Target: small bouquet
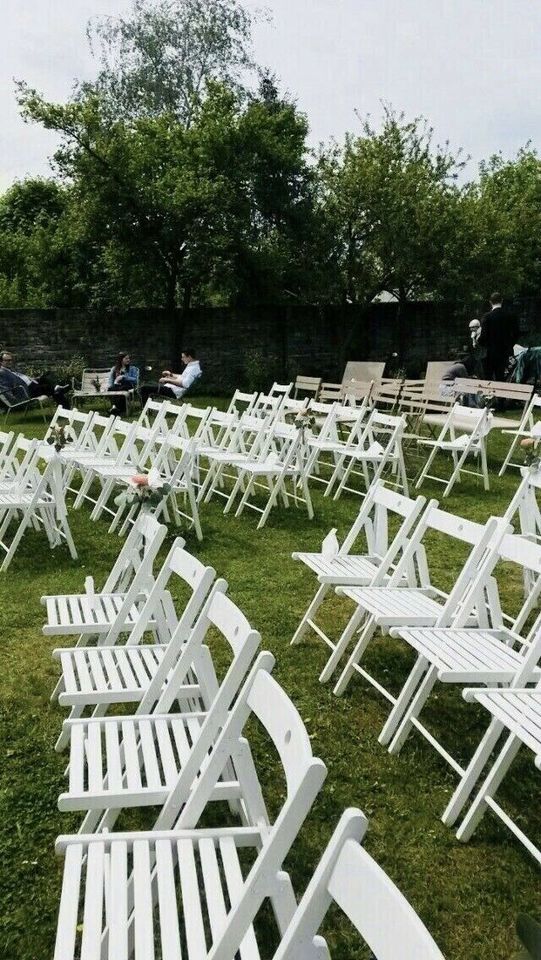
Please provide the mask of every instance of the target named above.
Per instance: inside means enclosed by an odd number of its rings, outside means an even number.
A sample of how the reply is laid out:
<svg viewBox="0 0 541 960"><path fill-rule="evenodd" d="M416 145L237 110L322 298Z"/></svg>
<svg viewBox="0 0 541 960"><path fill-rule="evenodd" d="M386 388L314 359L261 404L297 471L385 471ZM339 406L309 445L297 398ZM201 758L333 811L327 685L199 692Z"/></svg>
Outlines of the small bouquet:
<svg viewBox="0 0 541 960"><path fill-rule="evenodd" d="M541 465L541 459L537 450L541 438L537 439L531 437L520 440L520 445L524 452L524 465L529 468L530 472L534 473L538 471Z"/></svg>
<svg viewBox="0 0 541 960"><path fill-rule="evenodd" d="M294 424L303 436L307 429L312 430L316 423L315 418L311 410L307 407L300 410L295 417Z"/></svg>
<svg viewBox="0 0 541 960"><path fill-rule="evenodd" d="M71 438L67 433L67 428L65 424L60 426L54 426L51 433L47 439L47 443L54 446L56 452L59 453L67 444L71 442Z"/></svg>
<svg viewBox="0 0 541 960"><path fill-rule="evenodd" d="M91 382L92 385L98 394L101 390L101 383L98 377L96 376Z"/></svg>
<svg viewBox="0 0 541 960"><path fill-rule="evenodd" d="M171 493L172 486L164 480L157 470L151 469L148 474L134 475L128 482L127 489L116 497L115 502L116 506L130 506L138 504L144 509L149 510L159 506L164 499Z"/></svg>

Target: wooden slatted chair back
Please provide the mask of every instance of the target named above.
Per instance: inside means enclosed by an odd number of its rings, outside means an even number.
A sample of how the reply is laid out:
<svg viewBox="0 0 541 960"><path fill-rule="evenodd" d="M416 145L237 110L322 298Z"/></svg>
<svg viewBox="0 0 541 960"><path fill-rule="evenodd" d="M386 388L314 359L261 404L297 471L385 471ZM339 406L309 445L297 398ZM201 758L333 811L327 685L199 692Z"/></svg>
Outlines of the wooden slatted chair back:
<svg viewBox="0 0 541 960"><path fill-rule="evenodd" d="M445 960L425 926L401 892L362 845L367 828L367 820L360 810L348 809L344 813L317 867L302 899L274 955L273 960L313 960L317 957L330 956L318 932L331 905L336 904L354 926L376 960L396 960L400 957L422 960Z"/></svg>
<svg viewBox="0 0 541 960"><path fill-rule="evenodd" d="M379 384L382 380L385 367L385 362L369 361L347 361L342 378L343 387L351 381L369 382L373 381Z"/></svg>
<svg viewBox="0 0 541 960"><path fill-rule="evenodd" d="M295 379L294 390L295 399L300 391L304 394L312 395L316 400L321 386L322 381L320 377L312 377L300 375Z"/></svg>

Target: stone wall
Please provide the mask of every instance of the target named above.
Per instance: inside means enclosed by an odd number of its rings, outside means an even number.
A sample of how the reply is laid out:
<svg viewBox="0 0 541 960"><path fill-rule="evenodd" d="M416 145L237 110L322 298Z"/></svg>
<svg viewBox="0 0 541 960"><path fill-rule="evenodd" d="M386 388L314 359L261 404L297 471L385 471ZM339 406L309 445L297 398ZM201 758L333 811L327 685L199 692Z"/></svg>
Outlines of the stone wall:
<svg viewBox="0 0 541 960"><path fill-rule="evenodd" d="M205 389L218 390L241 384L255 386L258 379L291 378L300 372L330 380L340 379L345 359L389 360L396 351L401 360L391 360L389 367L398 365L412 375L421 373L428 359L446 359L450 350L459 348L468 341L468 320L481 312L470 307L422 302L409 304L401 313L396 303L374 304L365 312L354 306L334 307L300 306L241 309L196 307L184 316L180 310L172 313L156 308L96 313L77 310L0 309L0 345L15 352L20 369L30 365L35 369L52 369L79 354L92 366L109 366L120 349L129 350L137 364L152 368L145 377L151 380L162 367L177 368L182 345L194 346L202 361ZM541 344L541 300L526 300L517 305L522 330L521 338L528 346Z"/></svg>

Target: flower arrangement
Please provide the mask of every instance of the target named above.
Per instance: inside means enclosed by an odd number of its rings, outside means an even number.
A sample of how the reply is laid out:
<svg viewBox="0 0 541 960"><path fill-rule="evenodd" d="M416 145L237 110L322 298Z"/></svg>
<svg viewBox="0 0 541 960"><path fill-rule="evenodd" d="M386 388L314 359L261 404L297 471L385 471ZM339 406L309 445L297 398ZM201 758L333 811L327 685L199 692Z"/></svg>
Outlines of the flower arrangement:
<svg viewBox="0 0 541 960"><path fill-rule="evenodd" d="M541 467L541 459L537 451L540 440L529 437L520 441L520 445L524 452L524 465L529 468L531 472L535 472Z"/></svg>
<svg viewBox="0 0 541 960"><path fill-rule="evenodd" d="M309 429L313 429L316 423L316 420L314 415L310 409L306 407L300 410L295 417L294 424L304 437L305 430Z"/></svg>
<svg viewBox="0 0 541 960"><path fill-rule="evenodd" d="M98 377L96 376L91 382L92 385L98 394L101 390L101 383Z"/></svg>
<svg viewBox="0 0 541 960"><path fill-rule="evenodd" d="M67 433L67 428L65 424L60 426L54 426L51 433L47 439L47 443L54 446L56 453L60 452L67 444L71 442L71 438Z"/></svg>
<svg viewBox="0 0 541 960"><path fill-rule="evenodd" d="M115 498L115 505L120 506L131 506L139 504L142 509L150 510L160 505L163 500L171 493L172 486L164 480L157 470L151 469L148 474L142 474L134 475L128 482L127 489Z"/></svg>

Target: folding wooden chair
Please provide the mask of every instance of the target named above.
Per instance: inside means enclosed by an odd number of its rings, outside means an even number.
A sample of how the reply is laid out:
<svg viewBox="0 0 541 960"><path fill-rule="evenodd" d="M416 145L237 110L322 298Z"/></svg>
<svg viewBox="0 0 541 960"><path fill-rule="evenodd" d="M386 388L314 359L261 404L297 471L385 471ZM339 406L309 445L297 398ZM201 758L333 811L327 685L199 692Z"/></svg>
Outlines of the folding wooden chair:
<svg viewBox="0 0 541 960"><path fill-rule="evenodd" d="M378 628L387 633L392 627L406 626L450 626L457 615L461 603L473 577L478 574L482 564L489 562L498 537L507 531L508 525L505 521L492 518L484 526L439 510L436 501L432 501L427 507L402 554L401 558L387 584L369 588L337 587L336 592L353 600L357 606L320 677L321 682L329 680L355 633L360 629L360 635L336 684L334 692L338 695L343 693L354 673L359 673L393 704L395 698L360 664L366 650ZM427 563L424 540L431 532L469 546L470 551L451 591L447 593L436 586ZM477 606L468 625L490 626L490 612L483 594L476 598ZM402 586L405 579L408 585Z"/></svg>
<svg viewBox="0 0 541 960"><path fill-rule="evenodd" d="M533 752L536 767L541 770L541 683L539 679L539 664L541 657L541 630L538 617L537 632L510 687L506 689L465 689L462 696L469 702L476 702L486 709L491 716L490 724L441 818L446 825L454 825L477 786L478 791L457 832L457 838L465 842L469 840L488 809L498 816L537 861L541 864L541 851L529 838L525 832L500 805L494 797L518 752L523 745ZM491 763L480 786L478 780ZM538 680L536 688L526 685ZM500 747L494 756L499 741ZM502 745L502 735L505 739Z"/></svg>
<svg viewBox="0 0 541 960"><path fill-rule="evenodd" d="M426 478L445 484L444 497L448 496L456 481L460 482L462 472L483 478L484 490L490 490L486 451L486 438L491 428L490 414L487 408L479 409L468 408L456 404L450 409L440 434L436 439L418 437L418 443L431 449L428 459L419 476L415 485L418 490ZM449 453L452 459L453 469L448 479L428 473L438 452ZM464 464L468 456L479 456L481 461L481 472L465 468Z"/></svg>
<svg viewBox="0 0 541 960"><path fill-rule="evenodd" d="M370 484L382 478L385 472L390 470L397 480L387 479L408 495L408 483L402 447L402 438L405 427L405 418L395 417L372 410L364 424L359 424L357 444L350 443L338 458L324 495L329 497L334 490L334 500L338 499L344 490L357 495L364 495ZM361 487L347 486L351 476L361 478Z"/></svg>
<svg viewBox="0 0 541 960"><path fill-rule="evenodd" d="M331 905L336 904L352 923L369 949L374 960L396 960L400 957L415 960L444 960L443 956L419 917L395 885L362 845L368 823L362 811L352 808L344 812L272 960L308 960L330 956L323 938L316 935Z"/></svg>
<svg viewBox="0 0 541 960"><path fill-rule="evenodd" d="M311 377L299 375L295 380L294 389L294 397L297 398L299 391L305 395L312 396L313 399L317 400L322 381L320 377Z"/></svg>
<svg viewBox="0 0 541 960"><path fill-rule="evenodd" d="M103 945L116 960L128 960L136 940L138 960L149 960L157 955L193 960L208 956L216 960L229 960L236 955L259 956L255 932L252 925L263 902L269 897L282 937L295 911L295 899L288 875L283 872L283 862L322 785L326 772L323 762L313 757L309 738L301 718L288 697L268 673L274 660L269 653L259 657L204 764L198 771L188 760L156 821L154 829L145 833L94 834L58 837L56 851L66 855L54 960L74 960L79 956L100 958ZM274 824L270 823L254 765L246 766L247 744L243 731L250 718L263 728L279 758L287 784L287 792ZM203 813L212 818L210 803L220 785L220 776L230 763L237 769L242 800L243 818L240 826L198 827Z"/></svg>
<svg viewBox="0 0 541 960"><path fill-rule="evenodd" d="M524 465L511 461L518 444L525 439L530 439L538 442L541 438L541 422L535 419L541 408L541 397L533 393L530 401L526 406L521 420L518 426L502 429L502 434L513 437L512 442L506 457L499 472L499 476L503 476L509 466L520 468Z"/></svg>
<svg viewBox="0 0 541 960"><path fill-rule="evenodd" d="M293 553L292 558L300 561L316 574L320 585L300 622L291 642L296 645L311 628L333 651L335 645L316 621L317 612L333 588L339 585L357 586L376 585L389 579L407 543L410 532L414 527L426 502L425 497L419 497L414 501L385 487L382 481L376 481L369 488L358 515L336 555L328 557L321 553ZM362 555L352 553L353 547L363 535L365 540L365 551ZM399 525L394 536L390 538L389 523L398 518Z"/></svg>
<svg viewBox="0 0 541 960"><path fill-rule="evenodd" d="M5 554L0 570L4 571L8 568L22 538L29 526L43 527L51 548L55 548L63 541L67 544L71 557L77 560L77 553L69 526L62 485L59 481L59 464L53 460L48 463L42 473L39 472L38 463L40 458L38 441L32 441L28 449L28 459L25 467L13 479L8 490L0 487L0 548Z"/></svg>
<svg viewBox="0 0 541 960"><path fill-rule="evenodd" d="M490 595L490 631L465 627L471 605L465 597L462 607L450 628L398 628L391 630L391 635L402 638L417 653L417 659L393 707L379 739L382 744L389 745L389 753L398 753L414 726L418 729L452 768L462 776L464 769L419 721L420 714L436 683L455 684L484 684L488 686L509 685L521 669L537 630L540 618L524 639L520 634L537 602L541 587L541 547L509 533L501 539L489 562L480 567L469 588L472 596L481 590ZM534 577L535 585L516 616L512 621L503 614L494 578L494 571L500 561L508 564L515 564L523 575L526 570ZM509 577L509 565L505 574Z"/></svg>
<svg viewBox="0 0 541 960"><path fill-rule="evenodd" d="M248 460L232 464L238 473L238 479L227 502L224 513L230 510L239 491L244 491L234 516L239 517L246 507L261 514L257 529L261 529L265 524L271 511L280 498L287 509L291 500L296 507L300 503L305 505L309 520L314 516L306 469L304 440L301 432L297 427L275 422L267 445L262 447L258 459ZM262 491L267 498L266 506L262 507L253 501L252 495Z"/></svg>
<svg viewBox="0 0 541 960"><path fill-rule="evenodd" d="M61 661L62 677L56 689L59 705L70 707L70 719L81 717L85 708L94 708L94 715L102 716L110 704L141 702L153 678L171 667L171 658L186 640L205 601L215 576L215 570L203 565L183 549L182 542L175 541L141 609L137 610L135 622L124 644L119 642L122 623L127 618L124 610L114 619L110 629L102 638L99 647L80 646L60 648L53 651L53 656ZM168 588L176 581L188 589L188 599L178 616ZM147 644L143 642L147 631L157 632L161 643ZM68 739L64 730L55 746L57 750L63 749ZM175 645L170 650L170 639L175 634Z"/></svg>
<svg viewBox="0 0 541 960"><path fill-rule="evenodd" d="M101 590L96 591L92 577L86 577L86 592L77 594L46 595L41 597L41 603L47 608L47 621L43 628L44 636L66 636L79 635L78 646L85 646L110 632L115 623L114 633L119 633L131 629L137 621L142 604L154 585L153 564L167 532L167 527L148 514L141 514L134 524ZM123 612L120 618L121 607Z"/></svg>

